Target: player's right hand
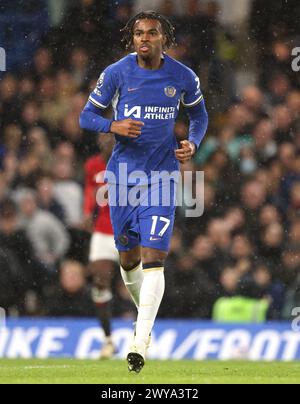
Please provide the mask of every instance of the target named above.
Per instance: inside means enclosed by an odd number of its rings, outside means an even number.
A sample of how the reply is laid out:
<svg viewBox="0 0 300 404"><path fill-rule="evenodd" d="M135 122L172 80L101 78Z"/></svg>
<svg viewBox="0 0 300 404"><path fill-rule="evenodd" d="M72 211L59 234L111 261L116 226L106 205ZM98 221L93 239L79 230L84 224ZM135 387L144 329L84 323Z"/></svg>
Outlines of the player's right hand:
<svg viewBox="0 0 300 404"><path fill-rule="evenodd" d="M127 118L129 119L118 121L114 121L111 126L111 132L120 136L123 136L131 138L138 138L141 134L143 125L145 124L143 122L134 120L130 118Z"/></svg>

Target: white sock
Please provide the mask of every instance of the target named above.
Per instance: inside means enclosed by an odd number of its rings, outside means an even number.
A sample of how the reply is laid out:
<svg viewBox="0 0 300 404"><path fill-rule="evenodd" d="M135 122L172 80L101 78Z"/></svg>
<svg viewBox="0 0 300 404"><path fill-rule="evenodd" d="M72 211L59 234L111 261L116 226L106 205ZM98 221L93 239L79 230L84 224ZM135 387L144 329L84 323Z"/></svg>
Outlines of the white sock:
<svg viewBox="0 0 300 404"><path fill-rule="evenodd" d="M149 340L149 336L152 330L160 305L164 294L165 286L164 267L160 267L158 268L153 268L144 270L144 278L140 293L140 303L136 327L136 334L134 344L137 347L142 347L142 351L146 348ZM143 356L144 356L144 352L142 352Z"/></svg>
<svg viewBox="0 0 300 404"><path fill-rule="evenodd" d="M92 299L95 304L103 304L107 303L112 300L113 296L111 290L107 289L102 289L102 290L97 287L93 287L91 293L92 291Z"/></svg>
<svg viewBox="0 0 300 404"><path fill-rule="evenodd" d="M137 308L138 309L139 308L140 298L140 292L143 281L143 269L142 264L141 262L138 266L130 271L125 271L121 266L121 275L125 285L129 293Z"/></svg>

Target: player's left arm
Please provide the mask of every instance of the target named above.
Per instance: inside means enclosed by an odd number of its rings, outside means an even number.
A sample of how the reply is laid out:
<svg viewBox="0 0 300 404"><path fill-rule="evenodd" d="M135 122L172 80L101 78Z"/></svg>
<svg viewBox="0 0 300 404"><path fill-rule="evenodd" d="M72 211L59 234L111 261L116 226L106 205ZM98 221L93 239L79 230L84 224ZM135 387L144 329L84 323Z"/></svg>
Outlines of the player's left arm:
<svg viewBox="0 0 300 404"><path fill-rule="evenodd" d="M176 151L176 158L182 163L189 161L197 151L201 143L205 136L208 126L208 116L203 95L201 91L199 78L191 70L186 83L186 89L182 98L182 102L187 111L190 120L189 135L189 139L181 142L181 148Z"/></svg>
<svg viewBox="0 0 300 404"><path fill-rule="evenodd" d="M81 128L96 133L110 133L110 130L113 120L104 118L103 113L109 107L118 88L118 84L117 73L112 65L105 69L105 70L100 76L96 87L90 95L86 105L81 113L79 121Z"/></svg>

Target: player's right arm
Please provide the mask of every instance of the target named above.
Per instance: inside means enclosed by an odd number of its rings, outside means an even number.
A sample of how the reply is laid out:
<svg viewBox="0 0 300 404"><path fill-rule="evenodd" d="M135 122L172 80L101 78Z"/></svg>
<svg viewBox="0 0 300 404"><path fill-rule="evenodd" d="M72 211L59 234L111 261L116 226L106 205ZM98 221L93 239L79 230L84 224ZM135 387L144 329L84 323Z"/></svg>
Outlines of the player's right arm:
<svg viewBox="0 0 300 404"><path fill-rule="evenodd" d="M117 76L111 65L101 75L94 90L90 95L87 103L80 116L80 127L87 130L98 133L112 133L131 138L136 138L141 135L141 129L144 123L130 119L119 121L110 120L103 117L103 113L109 106L119 88Z"/></svg>

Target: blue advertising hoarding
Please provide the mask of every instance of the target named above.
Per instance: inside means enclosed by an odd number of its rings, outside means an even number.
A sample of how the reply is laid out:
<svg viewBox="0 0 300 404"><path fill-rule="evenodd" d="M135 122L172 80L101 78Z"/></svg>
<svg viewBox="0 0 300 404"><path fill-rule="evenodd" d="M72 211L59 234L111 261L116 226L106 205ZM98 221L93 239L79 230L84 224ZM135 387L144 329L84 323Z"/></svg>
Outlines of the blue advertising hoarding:
<svg viewBox="0 0 300 404"><path fill-rule="evenodd" d="M244 359L256 361L263 360L267 361L278 360L283 361L300 360L300 332L292 329L291 324L285 323L268 323L264 325L226 325L197 321L185 321L161 320L156 323L148 358L164 360L171 359L219 360ZM0 329L0 358L57 358L98 359L103 339L103 333L94 320L55 319L21 319L19 320L8 320L5 328ZM114 325L114 340L118 348L117 358L125 358L132 341L133 327L131 322L115 320Z"/></svg>

